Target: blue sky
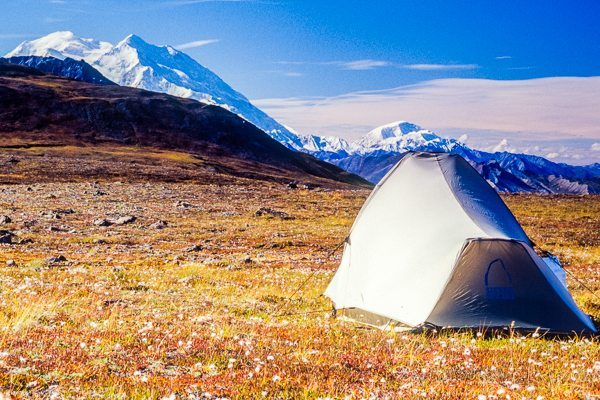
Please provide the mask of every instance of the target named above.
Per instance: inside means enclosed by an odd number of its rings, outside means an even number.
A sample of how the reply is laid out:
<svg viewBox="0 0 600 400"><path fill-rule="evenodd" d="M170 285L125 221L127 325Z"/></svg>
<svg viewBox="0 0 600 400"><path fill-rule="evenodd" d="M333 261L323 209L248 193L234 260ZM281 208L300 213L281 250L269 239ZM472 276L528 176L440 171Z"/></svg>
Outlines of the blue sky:
<svg viewBox="0 0 600 400"><path fill-rule="evenodd" d="M344 135L342 120L308 122L301 120L307 98L331 100L365 91L384 91L409 85L422 85L437 79L471 78L501 80L518 80L564 76L587 77L600 75L600 1L393 1L231 0L227 1L199 0L94 1L88 0L16 0L0 4L0 53L8 52L19 43L58 30L70 30L79 36L115 42L132 32L155 44L184 45L185 51L251 99L266 99L257 102L284 122L312 133ZM434 118L420 118L426 121L413 121L434 129L443 129L453 136L467 128L478 146L492 146L495 141L507 138L515 143L524 137L493 124L474 127L459 122L436 124ZM600 141L600 136L583 129L573 137L559 129L551 133L545 128L535 133L540 141L545 133L554 141L578 140L582 148ZM346 136L352 138L373 124L390 122L383 119L411 119L412 107L380 116L382 121L367 119L348 128ZM600 152L590 151L583 159L595 161ZM290 98L302 100L301 106L290 102ZM536 132L535 125L522 130ZM282 103L291 108L282 111ZM385 97L380 105L385 108ZM335 125L338 129L324 128ZM319 106L316 100L311 107Z"/></svg>

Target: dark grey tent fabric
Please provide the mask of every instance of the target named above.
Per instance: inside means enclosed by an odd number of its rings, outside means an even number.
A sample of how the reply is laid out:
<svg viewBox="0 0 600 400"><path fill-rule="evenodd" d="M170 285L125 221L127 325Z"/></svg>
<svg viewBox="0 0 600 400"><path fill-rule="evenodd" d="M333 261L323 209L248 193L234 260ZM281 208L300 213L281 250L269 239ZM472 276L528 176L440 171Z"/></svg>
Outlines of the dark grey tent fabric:
<svg viewBox="0 0 600 400"><path fill-rule="evenodd" d="M453 273L443 293L427 321L433 325L447 327L483 327L516 326L520 328L545 330L555 332L563 332L590 333L595 331L589 320L578 308L565 288L537 255L524 244L518 241L495 239L474 239L467 242L458 260Z"/></svg>

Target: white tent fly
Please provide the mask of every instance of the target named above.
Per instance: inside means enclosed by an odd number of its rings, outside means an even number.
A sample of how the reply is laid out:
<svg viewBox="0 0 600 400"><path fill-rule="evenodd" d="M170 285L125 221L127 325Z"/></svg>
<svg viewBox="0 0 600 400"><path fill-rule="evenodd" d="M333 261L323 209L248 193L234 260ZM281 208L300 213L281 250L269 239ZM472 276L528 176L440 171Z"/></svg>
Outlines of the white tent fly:
<svg viewBox="0 0 600 400"><path fill-rule="evenodd" d="M578 308L561 279L552 270L562 270L554 257L548 257L545 262L532 248L533 244L495 190L461 156L439 153L408 153L379 183L365 203L355 221L347 238L341 263L325 293L333 301L335 309L345 316L382 327L392 324L405 327L432 326L460 328L497 327L512 326L523 329L540 329L555 332L594 333L596 329L588 316Z"/></svg>

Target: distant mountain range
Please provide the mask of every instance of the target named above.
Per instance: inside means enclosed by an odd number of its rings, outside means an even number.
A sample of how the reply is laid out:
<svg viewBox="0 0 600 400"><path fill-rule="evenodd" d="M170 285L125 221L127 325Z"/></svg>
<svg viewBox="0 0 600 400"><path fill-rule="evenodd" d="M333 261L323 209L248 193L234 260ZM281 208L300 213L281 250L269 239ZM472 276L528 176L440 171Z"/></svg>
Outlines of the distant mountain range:
<svg viewBox="0 0 600 400"><path fill-rule="evenodd" d="M116 45L91 39L78 38L72 32L57 32L38 39L24 42L5 56L11 62L37 67L50 73L91 82L100 83L80 60L85 61L109 81L122 85L171 94L179 97L196 99L204 103L222 107L244 118L290 149L307 153L361 176L375 184L408 151L450 152L462 155L499 191L511 192L566 193L600 193L600 165L577 166L555 163L537 156L504 152L492 153L475 150L456 140L442 137L407 121L399 121L376 128L357 141L349 142L339 137L309 135L301 134L279 123L250 103L248 99L225 83L221 78L182 52L170 46L155 46L134 35L130 35ZM86 77L76 72L77 68L88 71ZM61 59L64 63L62 70L57 64Z"/></svg>
<svg viewBox="0 0 600 400"><path fill-rule="evenodd" d="M441 137L431 131L405 121L399 121L376 128L358 140L350 143L338 138L328 138L323 140L313 137L306 141L309 153L359 175L374 183L378 182L408 151L417 151L440 152L458 154L465 158L491 185L501 192L569 193L574 194L600 193L600 164L585 166L575 166L559 163L555 163L538 156L505 152L491 153L472 149L465 144L455 139Z"/></svg>

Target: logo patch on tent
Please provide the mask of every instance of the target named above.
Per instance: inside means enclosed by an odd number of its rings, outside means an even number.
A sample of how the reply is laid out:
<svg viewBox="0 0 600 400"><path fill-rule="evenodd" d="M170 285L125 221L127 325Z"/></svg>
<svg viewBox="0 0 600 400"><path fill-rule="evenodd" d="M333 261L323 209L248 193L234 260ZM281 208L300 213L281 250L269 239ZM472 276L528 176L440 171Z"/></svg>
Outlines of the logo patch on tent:
<svg viewBox="0 0 600 400"><path fill-rule="evenodd" d="M515 299L515 295L511 277L501 259L495 259L488 265L485 277L486 298L489 300L502 301L509 301Z"/></svg>

